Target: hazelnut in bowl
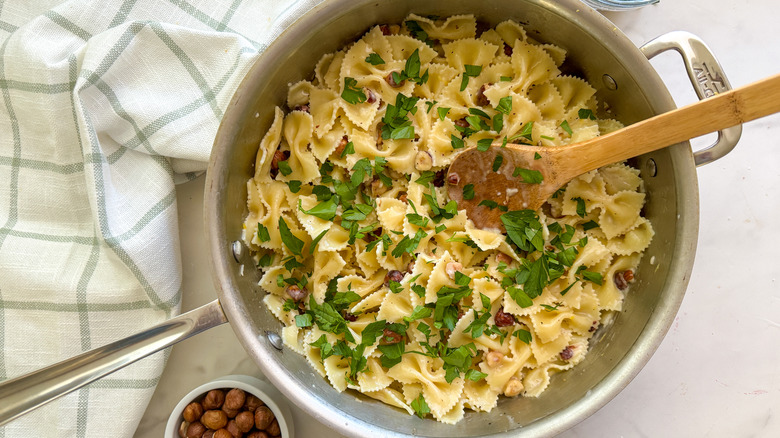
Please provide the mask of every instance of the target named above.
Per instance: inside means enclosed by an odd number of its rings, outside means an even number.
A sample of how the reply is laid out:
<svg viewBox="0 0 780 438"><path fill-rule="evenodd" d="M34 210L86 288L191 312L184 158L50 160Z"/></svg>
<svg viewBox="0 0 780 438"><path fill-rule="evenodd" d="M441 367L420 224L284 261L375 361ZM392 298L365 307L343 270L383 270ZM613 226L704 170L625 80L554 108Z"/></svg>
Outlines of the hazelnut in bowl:
<svg viewBox="0 0 780 438"><path fill-rule="evenodd" d="M172 411L165 429L165 438L289 438L294 437L292 417L285 400L276 388L254 377L243 375L232 375L219 378L197 387L184 396Z"/></svg>

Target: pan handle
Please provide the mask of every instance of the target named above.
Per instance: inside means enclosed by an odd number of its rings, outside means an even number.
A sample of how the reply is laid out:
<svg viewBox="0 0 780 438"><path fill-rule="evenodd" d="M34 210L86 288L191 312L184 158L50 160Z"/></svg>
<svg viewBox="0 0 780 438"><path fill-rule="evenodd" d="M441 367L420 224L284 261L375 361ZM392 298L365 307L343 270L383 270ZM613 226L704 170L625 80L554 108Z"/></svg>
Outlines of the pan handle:
<svg viewBox="0 0 780 438"><path fill-rule="evenodd" d="M227 319L218 300L214 300L210 303L166 321L151 328L104 346L86 352L51 366L0 383L0 427L26 413L147 356L208 329L226 323Z"/></svg>
<svg viewBox="0 0 780 438"><path fill-rule="evenodd" d="M668 50L675 50L682 56L687 72L696 93L701 100L732 89L730 84L719 63L710 49L700 38L691 33L683 31L674 31L657 37L639 48L648 59ZM696 166L708 164L721 158L727 154L735 147L739 140L742 132L742 124L719 131L716 142L706 148L693 153Z"/></svg>

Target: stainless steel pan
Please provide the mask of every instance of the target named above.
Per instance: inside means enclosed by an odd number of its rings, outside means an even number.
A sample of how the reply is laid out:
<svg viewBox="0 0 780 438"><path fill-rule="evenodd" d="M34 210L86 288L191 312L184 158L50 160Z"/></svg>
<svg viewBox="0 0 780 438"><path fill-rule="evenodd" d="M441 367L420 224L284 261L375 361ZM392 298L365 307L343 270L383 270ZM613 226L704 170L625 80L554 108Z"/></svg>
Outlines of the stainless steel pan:
<svg viewBox="0 0 780 438"><path fill-rule="evenodd" d="M326 425L343 434L356 437L398 437L410 434L435 437L491 436L495 437L555 435L594 413L625 387L647 362L667 332L681 303L693 264L698 228L698 191L695 167L721 158L735 146L741 132L741 126L720 133L714 146L693 154L687 142L637 158L649 198L645 210L657 233L637 272L638 281L630 288L622 310L610 325L598 331L586 360L571 370L555 375L549 388L539 399L502 399L492 413L469 413L456 427L417 418L362 396L338 393L310 368L302 356L283 348L278 333L281 324L260 303L264 293L257 285L258 277L250 257L240 240L246 209L246 182L253 174L253 163L260 139L271 122L274 106L285 103L287 84L309 77L321 54L331 52L364 33L372 24L400 22L409 13L447 15L472 13L492 25L510 18L522 23L532 37L568 49L567 69L586 78L598 91L599 99L608 103L616 118L628 124L674 108L673 100L647 59L670 49L681 53L695 90L701 99L730 88L715 58L698 38L682 31L666 34L638 49L605 18L575 0L548 1L458 0L326 0L290 26L263 54L236 91L216 137L207 176L205 212L217 300L143 332L44 369L0 384L0 424L174 343L229 320L240 341L265 374L293 402Z"/></svg>

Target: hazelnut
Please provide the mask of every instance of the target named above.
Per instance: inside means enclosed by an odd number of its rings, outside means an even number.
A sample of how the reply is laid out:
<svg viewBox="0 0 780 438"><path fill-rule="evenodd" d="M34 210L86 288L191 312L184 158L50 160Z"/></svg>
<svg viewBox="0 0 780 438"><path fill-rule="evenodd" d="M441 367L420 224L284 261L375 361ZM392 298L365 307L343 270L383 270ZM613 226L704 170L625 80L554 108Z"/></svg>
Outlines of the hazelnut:
<svg viewBox="0 0 780 438"><path fill-rule="evenodd" d="M512 397L516 396L520 394L524 387L522 383L518 378L513 376L509 380L506 385L504 391L504 395L508 397Z"/></svg>
<svg viewBox="0 0 780 438"><path fill-rule="evenodd" d="M565 347L559 354L560 358L565 361L566 361L570 360L573 356L574 352L573 353L574 347L570 345L570 346Z"/></svg>
<svg viewBox="0 0 780 438"><path fill-rule="evenodd" d="M182 421L178 430L178 434L180 438L187 438L187 430L189 426L190 423L186 421Z"/></svg>
<svg viewBox="0 0 780 438"><path fill-rule="evenodd" d="M226 415L229 419L235 418L239 412L239 410L237 409L230 409L223 405L221 409Z"/></svg>
<svg viewBox="0 0 780 438"><path fill-rule="evenodd" d="M485 107L490 105L490 103L488 99L484 94L487 88L488 87L493 84L487 83L489 84L483 84L478 91L476 95L476 102L478 106L480 106Z"/></svg>
<svg viewBox="0 0 780 438"><path fill-rule="evenodd" d="M410 261L408 265L407 264L406 272L411 274L413 272L415 265L415 261Z"/></svg>
<svg viewBox="0 0 780 438"><path fill-rule="evenodd" d="M420 151L416 154L415 161L415 169L421 171L426 171L432 169L432 157L430 153L426 151Z"/></svg>
<svg viewBox="0 0 780 438"><path fill-rule="evenodd" d="M508 255L501 252L500 252L496 254L496 261L499 263L509 264L511 263L513 259Z"/></svg>
<svg viewBox="0 0 780 438"><path fill-rule="evenodd" d="M302 301L308 296L308 292L306 288L301 288L297 285L288 285L285 290L288 296L289 296L295 301Z"/></svg>
<svg viewBox="0 0 780 438"><path fill-rule="evenodd" d="M434 176L433 183L435 187L443 187L445 183L447 171L446 169L442 169L442 170L437 171Z"/></svg>
<svg viewBox="0 0 780 438"><path fill-rule="evenodd" d="M399 195L398 199L403 202L406 203L408 203L408 199L407 201L408 196L407 193L403 193Z"/></svg>
<svg viewBox="0 0 780 438"><path fill-rule="evenodd" d="M400 283L404 277L404 273L401 272L397 270L392 270L387 273L384 282L384 286L388 286L390 282L396 282Z"/></svg>
<svg viewBox="0 0 780 438"><path fill-rule="evenodd" d="M510 56L511 56L513 52L513 48L509 45L505 43L504 44L503 50L505 55Z"/></svg>
<svg viewBox="0 0 780 438"><path fill-rule="evenodd" d="M400 25L396 24L392 24L388 26L390 34L392 35L396 35L400 33Z"/></svg>
<svg viewBox="0 0 780 438"><path fill-rule="evenodd" d="M246 438L271 438L271 437L267 432L263 431L253 431L253 432L246 436Z"/></svg>
<svg viewBox="0 0 780 438"><path fill-rule="evenodd" d="M367 98L366 102L370 104L374 103L377 99L376 95L372 90L368 88L363 88L365 89Z"/></svg>
<svg viewBox="0 0 780 438"><path fill-rule="evenodd" d="M227 393L225 398L224 407L233 410L237 410L241 408L244 404L246 400L246 393L242 390L238 388L233 388Z"/></svg>
<svg viewBox="0 0 780 438"><path fill-rule="evenodd" d="M401 86L404 84L405 80L401 80L400 82L396 82L394 75L394 73L398 76L399 72L392 72L385 76L385 80L391 87L396 88Z"/></svg>
<svg viewBox="0 0 780 438"><path fill-rule="evenodd" d="M487 366L491 368L498 366L501 362L504 356L502 353L495 351L489 351L485 356L485 361Z"/></svg>
<svg viewBox="0 0 780 438"><path fill-rule="evenodd" d="M456 173L452 173L447 176L447 183L450 185L457 185L460 181L459 175Z"/></svg>
<svg viewBox="0 0 780 438"><path fill-rule="evenodd" d="M344 135L339 142L335 150L334 149L334 153L337 157L341 157L344 151L346 146L349 142L348 136Z"/></svg>
<svg viewBox="0 0 780 438"><path fill-rule="evenodd" d="M634 274L632 270L627 270L623 271L615 272L614 277L613 277L615 285L618 289L622 291L628 288L628 284L634 279Z"/></svg>
<svg viewBox="0 0 780 438"><path fill-rule="evenodd" d="M271 169L274 170L278 170L278 163L281 161L286 161L289 157L291 152L287 151L276 150L273 156L271 163Z"/></svg>
<svg viewBox="0 0 780 438"><path fill-rule="evenodd" d="M399 334L386 328L385 328L383 332L383 340L388 344L396 344L402 341L403 337Z"/></svg>
<svg viewBox="0 0 780 438"><path fill-rule="evenodd" d="M387 186L378 178L374 178L371 184L371 190L374 196L375 197L379 196L387 192Z"/></svg>
<svg viewBox="0 0 780 438"><path fill-rule="evenodd" d="M235 423L237 427L241 432L245 433L250 431L254 426L254 416L252 412L247 411L243 411L238 414L235 418Z"/></svg>
<svg viewBox="0 0 780 438"><path fill-rule="evenodd" d="M384 24L379 26L382 33L382 34L386 36L391 34L390 31L390 26L386 24Z"/></svg>
<svg viewBox="0 0 780 438"><path fill-rule="evenodd" d="M266 432L272 436L279 436L281 433L280 427L277 420L275 418L268 428L266 428Z"/></svg>
<svg viewBox="0 0 780 438"><path fill-rule="evenodd" d="M228 418L225 412L221 410L208 410L202 415L201 420L202 424L210 429L215 430L223 428L228 423Z"/></svg>
<svg viewBox="0 0 780 438"><path fill-rule="evenodd" d="M258 407L255 411L254 418L256 429L265 430L275 419L273 412L266 406L261 406L263 407Z"/></svg>
<svg viewBox="0 0 780 438"><path fill-rule="evenodd" d="M452 261L446 264L445 269L445 271L449 278L454 280L455 278L455 273L463 269L463 267L461 263Z"/></svg>
<svg viewBox="0 0 780 438"><path fill-rule="evenodd" d="M310 108L308 104L303 104L301 105L297 105L292 109L295 111L300 111L308 113L310 112Z"/></svg>
<svg viewBox="0 0 780 438"><path fill-rule="evenodd" d="M201 404L197 402L192 402L186 406L182 414L184 419L188 422L194 422L200 419L203 414L204 410Z"/></svg>
<svg viewBox="0 0 780 438"><path fill-rule="evenodd" d="M226 426L226 430L235 438L242 438L243 436L243 431L241 431L237 425L235 420L230 420Z"/></svg>
<svg viewBox="0 0 780 438"><path fill-rule="evenodd" d="M189 424L187 428L186 437L189 438L201 438L206 430L206 427L200 422L196 421Z"/></svg>
<svg viewBox="0 0 780 438"><path fill-rule="evenodd" d="M464 118L462 118L455 121L454 124L462 128L468 128L470 125L466 119Z"/></svg>
<svg viewBox="0 0 780 438"><path fill-rule="evenodd" d="M202 402L202 407L206 410L218 409L223 405L225 398L225 392L219 389L215 389L208 392L204 398Z"/></svg>
<svg viewBox="0 0 780 438"><path fill-rule="evenodd" d="M234 438L232 434L227 430L223 428L222 428L214 432L213 438Z"/></svg>
<svg viewBox="0 0 780 438"><path fill-rule="evenodd" d="M211 430L205 430L207 431L203 434L202 438L213 438L214 436L215 431Z"/></svg>
<svg viewBox="0 0 780 438"><path fill-rule="evenodd" d="M509 313L503 311L503 306L497 312L494 319L496 326L501 327L505 327L515 325L516 321L513 315Z"/></svg>
<svg viewBox="0 0 780 438"><path fill-rule="evenodd" d="M257 397L251 394L247 394L245 405L245 409L250 412L254 412L258 407L265 405L263 401Z"/></svg>
<svg viewBox="0 0 780 438"><path fill-rule="evenodd" d="M358 318L357 315L353 314L349 312L344 311L342 315L345 320L349 322L352 322L357 321Z"/></svg>

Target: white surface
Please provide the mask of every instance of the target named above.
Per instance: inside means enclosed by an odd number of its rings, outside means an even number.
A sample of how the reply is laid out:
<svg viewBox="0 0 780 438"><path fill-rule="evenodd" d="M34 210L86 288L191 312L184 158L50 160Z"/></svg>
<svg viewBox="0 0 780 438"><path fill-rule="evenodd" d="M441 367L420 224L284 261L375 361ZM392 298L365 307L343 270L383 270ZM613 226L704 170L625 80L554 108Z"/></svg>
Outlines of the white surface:
<svg viewBox="0 0 780 438"><path fill-rule="evenodd" d="M780 294L777 290L780 264L774 254L780 242L780 116L776 115L746 125L739 146L725 158L699 169L701 213L699 244L691 282L676 321L655 355L634 381L603 409L561 436L568 437L677 437L704 436L717 437L780 437L780 384ZM688 30L705 40L718 57L733 86L742 85L780 72L780 24L775 0L732 1L718 0L663 0L658 4L641 10L606 14L638 45L671 30ZM135 437L159 438L171 409L188 390L217 376L235 373L261 375L226 325L175 346L162 379ZM181 222L184 270L184 309L189 309L215 298L208 272L201 212L203 183L202 178L179 188L179 213ZM667 52L653 61L679 106L696 99L677 54ZM293 406L297 437L338 438Z"/></svg>

